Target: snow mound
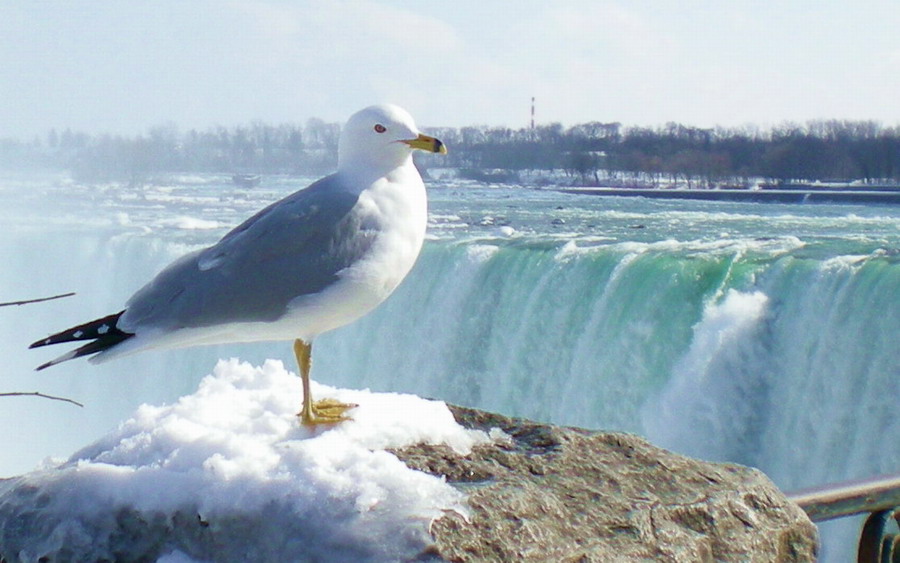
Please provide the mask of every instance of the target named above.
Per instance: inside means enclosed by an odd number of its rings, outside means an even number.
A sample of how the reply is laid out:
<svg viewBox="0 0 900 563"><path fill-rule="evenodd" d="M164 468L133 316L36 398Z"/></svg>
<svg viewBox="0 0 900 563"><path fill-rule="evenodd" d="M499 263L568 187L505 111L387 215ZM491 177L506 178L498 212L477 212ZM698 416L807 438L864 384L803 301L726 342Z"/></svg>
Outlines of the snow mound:
<svg viewBox="0 0 900 563"><path fill-rule="evenodd" d="M353 421L311 429L300 426L296 416L302 396L299 378L271 359L259 368L233 359L220 362L194 393L166 406L142 406L117 430L78 452L60 466L43 469L0 483L0 554L9 561L48 559L100 560L149 559L183 560L376 561L410 559L429 544L428 524L447 510L463 512L464 495L437 477L409 469L386 449L421 443L444 444L463 454L489 436L458 426L445 404L409 395L337 389L313 383L314 398L331 397L360 406L351 412ZM128 530L144 529L141 542Z"/></svg>

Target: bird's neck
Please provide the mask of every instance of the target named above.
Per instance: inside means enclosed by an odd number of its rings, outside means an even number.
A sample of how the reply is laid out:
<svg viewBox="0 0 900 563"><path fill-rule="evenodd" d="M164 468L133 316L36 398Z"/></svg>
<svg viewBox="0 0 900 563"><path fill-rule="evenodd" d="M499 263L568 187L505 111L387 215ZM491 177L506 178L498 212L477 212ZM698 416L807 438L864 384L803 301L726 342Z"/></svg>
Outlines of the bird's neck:
<svg viewBox="0 0 900 563"><path fill-rule="evenodd" d="M392 161L367 162L355 159L338 163L338 173L349 185L358 186L360 190L383 178L391 182L400 181L411 174L419 175L413 163L411 154L406 154L402 157Z"/></svg>

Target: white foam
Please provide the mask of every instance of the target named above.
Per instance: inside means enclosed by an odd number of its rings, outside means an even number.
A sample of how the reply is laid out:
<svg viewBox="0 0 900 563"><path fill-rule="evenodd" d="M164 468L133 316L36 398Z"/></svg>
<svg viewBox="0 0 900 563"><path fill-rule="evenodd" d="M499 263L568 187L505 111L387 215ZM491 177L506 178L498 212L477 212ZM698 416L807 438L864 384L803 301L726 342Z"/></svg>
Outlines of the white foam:
<svg viewBox="0 0 900 563"><path fill-rule="evenodd" d="M473 244L466 246L466 254L470 261L479 264L487 262L499 249L499 247L494 245L480 244Z"/></svg>
<svg viewBox="0 0 900 563"><path fill-rule="evenodd" d="M705 305L702 320L693 328L693 338L687 351L675 364L672 375L658 399L649 401L643 410L644 423L649 437L661 446L692 455L700 455L717 460L728 459L733 444L735 429L746 423L741 411L753 407L746 404L729 404L733 400L739 402L746 399L737 387L743 383L738 371L747 369L746 346L754 344L753 332L758 330L766 317L769 299L762 291L745 292L729 289L721 300ZM765 377L765 373L757 373L757 377Z"/></svg>
<svg viewBox="0 0 900 563"><path fill-rule="evenodd" d="M869 255L843 255L829 258L823 261L819 267L824 271L839 271L852 269L859 266L872 257Z"/></svg>
<svg viewBox="0 0 900 563"><path fill-rule="evenodd" d="M192 230L197 230L216 229L223 226L220 222L213 220L209 220L188 216L180 216L161 222L166 226L174 227L179 229Z"/></svg>
<svg viewBox="0 0 900 563"><path fill-rule="evenodd" d="M612 242L608 244L592 245L577 245L575 240L570 240L558 251L557 258L566 258L572 255L593 253L613 250L628 253L664 252L677 253L717 254L754 251L776 256L804 247L807 243L794 236L779 237L750 239L725 237L714 239L702 239L686 240L666 239L650 242L634 241ZM587 242L583 237L577 242Z"/></svg>

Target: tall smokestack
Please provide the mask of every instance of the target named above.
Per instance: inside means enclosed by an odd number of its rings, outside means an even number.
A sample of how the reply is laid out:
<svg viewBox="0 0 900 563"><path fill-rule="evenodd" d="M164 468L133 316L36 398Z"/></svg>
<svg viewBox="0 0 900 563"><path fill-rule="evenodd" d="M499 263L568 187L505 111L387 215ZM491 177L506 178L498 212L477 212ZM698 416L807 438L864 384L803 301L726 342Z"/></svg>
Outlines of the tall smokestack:
<svg viewBox="0 0 900 563"><path fill-rule="evenodd" d="M530 126L532 131L534 130L535 124L535 97L531 97L531 121Z"/></svg>

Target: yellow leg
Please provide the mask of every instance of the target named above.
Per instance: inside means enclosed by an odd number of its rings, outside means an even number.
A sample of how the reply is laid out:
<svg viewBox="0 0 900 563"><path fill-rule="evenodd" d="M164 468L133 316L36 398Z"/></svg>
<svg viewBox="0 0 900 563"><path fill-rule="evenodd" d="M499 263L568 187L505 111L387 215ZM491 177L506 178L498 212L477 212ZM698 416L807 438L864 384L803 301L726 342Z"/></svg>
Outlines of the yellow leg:
<svg viewBox="0 0 900 563"><path fill-rule="evenodd" d="M303 393L303 403L301 411L298 415L303 425L310 426L318 424L331 424L351 419L343 413L359 405L341 403L333 399L325 399L313 403L311 396L309 377L311 366L311 344L297 338L294 343L294 351L297 361L302 381Z"/></svg>

